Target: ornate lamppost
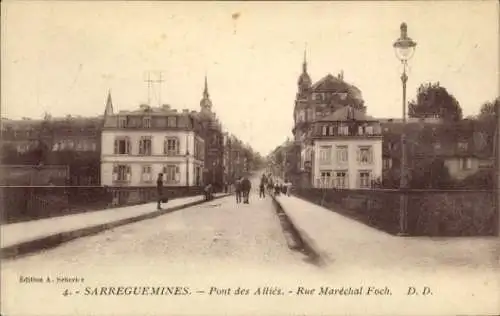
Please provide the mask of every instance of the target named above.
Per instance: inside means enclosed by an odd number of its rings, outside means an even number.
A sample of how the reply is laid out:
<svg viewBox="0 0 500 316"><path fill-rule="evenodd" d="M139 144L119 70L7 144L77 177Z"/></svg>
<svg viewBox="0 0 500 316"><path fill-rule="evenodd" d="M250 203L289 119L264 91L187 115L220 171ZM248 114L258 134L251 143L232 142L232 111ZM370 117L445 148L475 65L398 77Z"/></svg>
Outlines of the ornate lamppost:
<svg viewBox="0 0 500 316"><path fill-rule="evenodd" d="M403 127L401 137L401 161L400 188L402 191L400 197L400 228L399 235L407 235L407 194L405 191L408 187L408 169L407 162L406 139L406 133L405 129L406 121L406 109L407 105L406 98L406 84L408 79L407 70L408 61L414 54L417 43L407 36L407 24L403 22L400 26L400 37L394 42L393 46L397 57L401 62L403 66L403 72L401 77L403 92L402 98L403 116Z"/></svg>

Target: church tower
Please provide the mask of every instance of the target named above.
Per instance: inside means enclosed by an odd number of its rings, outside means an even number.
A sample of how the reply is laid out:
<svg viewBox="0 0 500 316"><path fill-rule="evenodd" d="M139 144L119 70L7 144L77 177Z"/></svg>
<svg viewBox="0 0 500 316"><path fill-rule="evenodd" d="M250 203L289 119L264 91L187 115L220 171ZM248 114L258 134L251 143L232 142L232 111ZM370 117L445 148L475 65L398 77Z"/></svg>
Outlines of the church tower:
<svg viewBox="0 0 500 316"><path fill-rule="evenodd" d="M305 96L309 91L311 87L312 83L311 79L307 71L307 63L306 50L304 50L304 58L302 68L302 72L298 80L298 92L300 96Z"/></svg>
<svg viewBox="0 0 500 316"><path fill-rule="evenodd" d="M204 87L203 96L200 102L200 106L202 114L203 113L207 113L207 114L212 112L212 102L211 102L208 90L207 76L205 74L205 78Z"/></svg>

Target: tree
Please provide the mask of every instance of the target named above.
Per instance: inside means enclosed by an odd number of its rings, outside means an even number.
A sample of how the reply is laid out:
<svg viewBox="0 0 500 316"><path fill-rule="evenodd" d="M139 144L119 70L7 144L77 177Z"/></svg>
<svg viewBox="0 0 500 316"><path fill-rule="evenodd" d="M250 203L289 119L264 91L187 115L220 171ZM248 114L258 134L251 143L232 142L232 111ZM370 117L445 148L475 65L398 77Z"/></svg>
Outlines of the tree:
<svg viewBox="0 0 500 316"><path fill-rule="evenodd" d="M500 105L500 97L497 97L496 99L490 102L486 102L481 106L479 115L477 116L478 120L485 121L495 120L497 113L498 113L498 109Z"/></svg>
<svg viewBox="0 0 500 316"><path fill-rule="evenodd" d="M423 159L415 161L413 167L411 171L410 180L410 187L416 189L423 189L436 188L440 189L449 188L453 186L454 182L451 177L448 169L445 164L443 159L435 157L437 158L433 158Z"/></svg>
<svg viewBox="0 0 500 316"><path fill-rule="evenodd" d="M451 121L457 121L462 119L462 110L458 102L453 95L448 92L446 88L442 87L439 83L429 83L420 85L417 91L417 98L409 103L409 117L416 118L424 118L430 116L436 116L444 120Z"/></svg>

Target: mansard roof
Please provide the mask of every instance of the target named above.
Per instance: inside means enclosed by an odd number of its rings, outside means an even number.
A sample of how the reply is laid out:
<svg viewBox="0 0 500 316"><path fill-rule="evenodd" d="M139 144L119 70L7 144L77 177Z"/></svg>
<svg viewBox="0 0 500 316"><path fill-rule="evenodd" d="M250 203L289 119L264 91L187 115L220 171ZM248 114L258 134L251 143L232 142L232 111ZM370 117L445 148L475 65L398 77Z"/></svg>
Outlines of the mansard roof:
<svg viewBox="0 0 500 316"><path fill-rule="evenodd" d="M328 121L354 121L352 120L359 121L368 121L372 122L375 121L379 121L375 118L367 115L362 111L354 108L350 106L346 106L337 110L333 113L317 121L323 122Z"/></svg>

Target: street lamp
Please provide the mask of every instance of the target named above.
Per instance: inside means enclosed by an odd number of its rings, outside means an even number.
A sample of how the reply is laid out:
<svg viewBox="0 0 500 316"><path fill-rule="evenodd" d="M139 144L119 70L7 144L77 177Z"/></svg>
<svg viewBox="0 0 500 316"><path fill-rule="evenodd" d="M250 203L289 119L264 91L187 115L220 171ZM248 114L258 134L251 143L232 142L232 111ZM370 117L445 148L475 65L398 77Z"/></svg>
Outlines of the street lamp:
<svg viewBox="0 0 500 316"><path fill-rule="evenodd" d="M403 112L403 127L401 137L401 149L402 153L401 160L400 189L406 190L408 186L408 170L407 163L406 140L406 133L405 129L406 119L406 84L408 79L407 72L407 67L408 61L414 54L417 43L407 36L407 23L402 23L400 27L400 37L394 42L393 46L397 57L401 62L403 66L403 72L401 77L403 92L402 100ZM407 194L403 191L400 197L400 230L399 235L407 235Z"/></svg>

